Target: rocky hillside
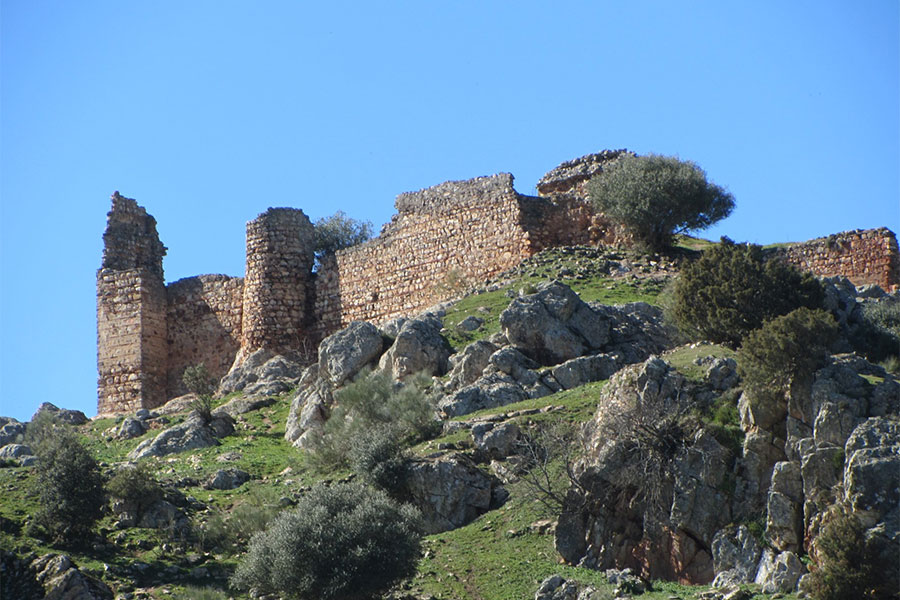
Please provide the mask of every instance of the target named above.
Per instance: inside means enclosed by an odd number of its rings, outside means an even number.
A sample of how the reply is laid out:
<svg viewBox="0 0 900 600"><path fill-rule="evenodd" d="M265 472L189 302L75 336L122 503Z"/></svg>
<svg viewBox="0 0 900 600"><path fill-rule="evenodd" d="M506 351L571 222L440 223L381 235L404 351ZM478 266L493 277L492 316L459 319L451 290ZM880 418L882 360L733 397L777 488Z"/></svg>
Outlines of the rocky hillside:
<svg viewBox="0 0 900 600"><path fill-rule="evenodd" d="M900 387L897 376L853 353L830 355L811 377L793 383L784 399L763 401L744 390L733 349L704 342L683 344L660 309L666 285L692 250L673 257L645 256L587 248L562 248L544 252L457 300L385 325L356 322L323 341L313 365L259 351L220 381L210 415L190 394L156 410L96 421L45 403L30 424L0 420L0 536L2 552L0 595L4 598L237 598L261 595L229 588L229 579L246 555L250 537L303 498L314 485L358 479L386 485L352 458L325 458L376 436L378 422L403 440L404 477L391 491L420 510L425 534L416 574L395 587L393 598L478 599L724 598L801 597L811 588L810 572L821 562L820 533L838 514L852 514L889 564L897 565L900 521ZM111 493L92 532L78 540L54 540L34 522L41 498L31 442L49 421L76 432L101 467ZM427 399L430 412L423 421L405 404L382 423L349 411L353 390L367 380L376 392L379 374L385 382L385 407L402 393ZM876 288L857 290L846 281L825 281L830 312L842 323L852 322L863 304L893 301Z"/></svg>

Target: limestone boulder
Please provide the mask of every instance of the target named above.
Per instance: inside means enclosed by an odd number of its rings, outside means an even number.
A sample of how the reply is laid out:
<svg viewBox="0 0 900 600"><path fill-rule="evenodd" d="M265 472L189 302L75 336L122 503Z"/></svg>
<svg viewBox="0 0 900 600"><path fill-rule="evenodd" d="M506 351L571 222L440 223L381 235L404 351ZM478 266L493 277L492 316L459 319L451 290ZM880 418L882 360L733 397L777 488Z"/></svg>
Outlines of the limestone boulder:
<svg viewBox="0 0 900 600"><path fill-rule="evenodd" d="M430 375L441 376L447 372L452 349L441 333L442 325L440 319L433 315L428 314L417 318L409 320L402 326L393 343L380 359L378 368L390 373L395 380L402 380L421 371Z"/></svg>
<svg viewBox="0 0 900 600"><path fill-rule="evenodd" d="M488 366L490 358L498 349L497 345L485 340L479 340L468 345L459 352L449 358L450 369L448 382L445 386L445 391L454 391L475 382L481 376L484 369Z"/></svg>
<svg viewBox="0 0 900 600"><path fill-rule="evenodd" d="M115 431L113 437L120 440L125 440L142 436L147 430L147 426L145 420L139 419L135 417L126 417Z"/></svg>
<svg viewBox="0 0 900 600"><path fill-rule="evenodd" d="M737 362L732 358L714 358L708 365L705 375L705 379L712 389L719 391L728 390L737 385L739 378L737 371Z"/></svg>
<svg viewBox="0 0 900 600"><path fill-rule="evenodd" d="M0 447L10 444L17 444L23 442L26 429L26 425L14 419L6 417L0 417Z"/></svg>
<svg viewBox="0 0 900 600"><path fill-rule="evenodd" d="M153 529L169 529L175 531L185 531L189 526L189 520L187 516L183 511L167 500L161 499L154 503L141 514L136 526Z"/></svg>
<svg viewBox="0 0 900 600"><path fill-rule="evenodd" d="M485 512L502 504L508 495L497 479L481 471L469 460L461 455L453 454L433 458L416 460L411 463L407 481L407 489L412 502L421 512L424 520L426 533L430 534L455 529L470 522Z"/></svg>
<svg viewBox="0 0 900 600"><path fill-rule="evenodd" d="M219 490L227 490L236 489L251 479L250 474L238 468L227 468L218 470L209 477L203 485L204 489Z"/></svg>
<svg viewBox="0 0 900 600"><path fill-rule="evenodd" d="M323 340L319 347L318 357L319 375L330 382L335 387L342 385L349 380L365 367L375 362L381 354L383 349L383 342L382 335L375 326L367 322L355 321L343 329L329 336Z"/></svg>
<svg viewBox="0 0 900 600"><path fill-rule="evenodd" d="M33 573L38 584L43 588L45 600L112 600L113 594L109 587L101 581L87 575L80 571L67 555L47 554L36 559L31 563L30 568Z"/></svg>
<svg viewBox="0 0 900 600"><path fill-rule="evenodd" d="M665 323L662 309L643 302L636 302L618 306L609 306L596 303L589 304L597 315L610 323L609 340L604 346L603 351L617 356L621 365L638 363L673 347L670 332Z"/></svg>
<svg viewBox="0 0 900 600"><path fill-rule="evenodd" d="M307 368L304 372L296 393L292 399L285 430L285 439L294 446L300 448L304 447L308 441L312 431L319 429L324 425L329 413L329 408L333 401L332 388L329 382L319 376L320 365L314 364Z"/></svg>
<svg viewBox="0 0 900 600"><path fill-rule="evenodd" d="M438 403L438 407L448 418L468 414L486 408L493 408L521 401L529 397L526 391L509 375L502 373L494 373L480 378L476 382L442 398Z"/></svg>
<svg viewBox="0 0 900 600"><path fill-rule="evenodd" d="M215 409L212 414L223 414L227 415L233 419L238 417L239 415L255 411L275 404L276 399L269 394L264 396L239 396L232 399Z"/></svg>
<svg viewBox="0 0 900 600"><path fill-rule="evenodd" d="M234 431L233 419L224 414L215 415L208 424L193 412L186 421L162 431L155 437L142 442L127 455L130 460L137 460L150 456L163 456L195 449L219 445L218 437L223 437Z"/></svg>
<svg viewBox="0 0 900 600"><path fill-rule="evenodd" d="M588 383L607 379L621 367L617 355L604 353L571 359L553 368L552 374L556 382L564 389L572 389Z"/></svg>
<svg viewBox="0 0 900 600"><path fill-rule="evenodd" d="M478 423L472 426L471 433L475 447L494 459L501 459L515 453L521 434L520 428L513 422L497 423L487 423Z"/></svg>
<svg viewBox="0 0 900 600"><path fill-rule="evenodd" d="M577 583L573 581L568 581L557 574L543 580L534 596L534 600L578 600L579 596L579 592Z"/></svg>
<svg viewBox="0 0 900 600"><path fill-rule="evenodd" d="M71 425L80 425L88 422L87 418L82 411L65 409L61 409L49 402L44 402L39 407L32 417L32 422L41 415L48 412L55 419L63 423Z"/></svg>
<svg viewBox="0 0 900 600"><path fill-rule="evenodd" d="M790 551L777 554L770 550L765 550L758 566L755 583L761 586L761 591L766 594L783 593L793 592L796 588L799 580L806 573L806 569L796 554Z"/></svg>
<svg viewBox="0 0 900 600"><path fill-rule="evenodd" d="M863 422L853 431L844 449L846 459L842 477L845 501L865 526L872 527L883 520L900 506L900 487L897 483L897 475L900 471L900 421L884 417L873 417ZM897 537L897 522L889 526L888 537Z"/></svg>
<svg viewBox="0 0 900 600"><path fill-rule="evenodd" d="M803 483L801 465L793 461L783 461L775 464L773 469L767 503L766 537L776 549L798 551L802 542L803 524Z"/></svg>
<svg viewBox="0 0 900 600"><path fill-rule="evenodd" d="M29 446L20 444L8 444L0 448L0 461L11 461L23 466L30 466L34 464L36 460L34 453Z"/></svg>
<svg viewBox="0 0 900 600"><path fill-rule="evenodd" d="M221 380L218 387L218 394L223 395L238 391L243 391L245 396L260 396L277 395L290 390L295 386L302 370L300 362L290 357L278 355L267 349L261 349L252 353L241 361L239 356L230 370Z"/></svg>
<svg viewBox="0 0 900 600"><path fill-rule="evenodd" d="M568 287L558 281L541 286L538 292L515 299L500 315L500 324L506 337L514 347L530 358L544 365L556 365L594 350L600 350L609 340L609 323L584 302Z"/></svg>
<svg viewBox="0 0 900 600"><path fill-rule="evenodd" d="M741 525L736 527L732 526L721 529L713 538L711 547L716 578L713 582L713 587L720 588L754 582L762 551L762 547L750 533L746 526Z"/></svg>

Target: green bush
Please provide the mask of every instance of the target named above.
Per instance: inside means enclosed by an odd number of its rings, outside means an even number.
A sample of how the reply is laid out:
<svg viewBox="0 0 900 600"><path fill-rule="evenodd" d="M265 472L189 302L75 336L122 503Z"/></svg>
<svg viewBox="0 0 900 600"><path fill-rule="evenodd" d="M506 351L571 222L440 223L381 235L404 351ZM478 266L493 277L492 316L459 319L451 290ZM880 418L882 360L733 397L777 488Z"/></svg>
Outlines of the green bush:
<svg viewBox="0 0 900 600"><path fill-rule="evenodd" d="M372 430L366 435L358 436L351 441L349 460L351 468L361 480L377 488L385 491L393 497L401 497L405 489L405 484L408 473L408 459L403 444L394 428L389 426L381 426Z"/></svg>
<svg viewBox="0 0 900 600"><path fill-rule="evenodd" d="M699 259L683 268L673 288L669 315L683 333L692 338L726 344L736 347L749 332L759 328L766 321L800 307L816 308L821 306L824 296L821 284L810 274L801 272L779 260L765 260L761 246L749 244L736 244L727 238L723 238L720 244L706 251Z"/></svg>
<svg viewBox="0 0 900 600"><path fill-rule="evenodd" d="M867 537L864 529L854 515L839 514L826 524L814 542L817 558L817 568L812 572L811 595L815 600L878 600L896 598L899 587L897 564L897 550L886 540L877 535Z"/></svg>
<svg viewBox="0 0 900 600"><path fill-rule="evenodd" d="M284 512L276 518L266 530L253 537L247 555L237 568L231 583L239 589L253 588L264 593L274 593L303 600L361 600L375 597L402 579L415 574L420 551L421 527L419 516L414 508L394 502L383 492L366 487L359 483L316 486L301 499L296 509Z"/></svg>
<svg viewBox="0 0 900 600"><path fill-rule="evenodd" d="M349 453L353 440L370 435L373 430L390 426L400 444L408 445L435 435L440 432L440 422L436 420L434 404L424 391L431 378L421 374L408 379L404 384L395 384L387 373L380 372L363 374L350 384L335 393L336 406L320 434L312 439L310 461L316 469L323 472L350 466Z"/></svg>
<svg viewBox="0 0 900 600"><path fill-rule="evenodd" d="M839 327L829 312L800 308L770 321L761 328L750 333L737 353L738 371L744 382L744 386L756 396L786 391L793 378L809 378L827 359L829 347L839 335Z"/></svg>
<svg viewBox="0 0 900 600"><path fill-rule="evenodd" d="M861 317L860 322L850 338L851 343L855 351L874 362L889 361L892 357L896 359L900 354L900 300L893 299L876 302L865 302L860 307Z"/></svg>
<svg viewBox="0 0 900 600"><path fill-rule="evenodd" d="M201 551L216 550L231 552L245 548L254 534L264 530L280 511L278 507L259 498L252 498L233 507L230 513L226 514L218 513L209 518L205 523L197 525L193 528Z"/></svg>
<svg viewBox="0 0 900 600"><path fill-rule="evenodd" d="M163 490L153 475L149 462L140 462L136 466L120 468L105 486L111 497L122 500L129 511L134 513L139 518L146 510L163 497Z"/></svg>
<svg viewBox="0 0 900 600"><path fill-rule="evenodd" d="M342 211L338 211L333 215L317 220L314 225L315 239L315 251L316 265L320 264L323 257L339 250L365 242L372 237L372 222L360 221L350 218Z"/></svg>
<svg viewBox="0 0 900 600"><path fill-rule="evenodd" d="M734 197L721 187L707 181L705 172L695 163L676 158L650 154L638 157L625 155L604 168L603 172L589 181L587 188L590 197L599 211L623 225L634 234L636 241L653 250L659 250L670 246L674 234L703 229L728 216L734 208Z"/></svg>
<svg viewBox="0 0 900 600"><path fill-rule="evenodd" d="M37 447L36 479L39 502L39 508L35 516L35 524L58 542L75 545L86 541L95 522L99 519L104 501L103 477L95 460L72 432L58 429L53 436L46 439Z"/></svg>
<svg viewBox="0 0 900 600"><path fill-rule="evenodd" d="M193 366L186 367L182 375L182 380L186 388L191 392L197 395L197 398L190 402L189 407L198 414L201 419L207 423L212 419L212 396L215 390L215 381L210 375L203 362Z"/></svg>

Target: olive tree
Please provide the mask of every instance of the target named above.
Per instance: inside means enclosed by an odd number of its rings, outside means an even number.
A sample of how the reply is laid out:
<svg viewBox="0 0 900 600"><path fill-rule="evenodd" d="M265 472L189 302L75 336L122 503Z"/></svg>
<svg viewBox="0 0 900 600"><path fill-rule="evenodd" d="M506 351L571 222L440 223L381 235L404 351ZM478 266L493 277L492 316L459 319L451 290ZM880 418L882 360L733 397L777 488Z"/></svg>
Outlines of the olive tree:
<svg viewBox="0 0 900 600"><path fill-rule="evenodd" d="M652 250L660 250L670 245L674 234L703 229L728 216L734 208L734 197L723 188L707 180L706 174L697 164L672 157L651 154L643 156L623 155L588 182L587 191L598 210L613 220L625 226L634 236L636 242Z"/></svg>
<svg viewBox="0 0 900 600"><path fill-rule="evenodd" d="M367 221L360 221L347 216L343 211L338 211L333 215L319 219L314 223L315 243L315 257L317 265L321 263L322 258L339 250L365 242L372 237L372 223Z"/></svg>

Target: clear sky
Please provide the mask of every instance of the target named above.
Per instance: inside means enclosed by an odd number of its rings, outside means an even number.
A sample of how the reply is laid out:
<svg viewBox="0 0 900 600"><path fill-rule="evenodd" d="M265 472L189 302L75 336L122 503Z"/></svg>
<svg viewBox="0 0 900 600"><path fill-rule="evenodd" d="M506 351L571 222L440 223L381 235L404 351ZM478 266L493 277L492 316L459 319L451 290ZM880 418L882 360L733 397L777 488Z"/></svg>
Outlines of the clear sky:
<svg viewBox="0 0 900 600"><path fill-rule="evenodd" d="M764 243L802 240L850 229L900 225L900 4L897 0L795 1L568 1L340 2L192 0L141 2L0 0L0 414L27 420L42 400L96 414L95 280L111 192L133 197L157 218L160 237L169 250L164 264L167 282L202 273L244 274L244 223L271 206L301 207L313 220L340 210L379 226L391 218L395 195L443 182L506 171L514 174L518 191L530 194L541 175L563 161L609 147L676 155L700 163L711 180L730 189L738 204L732 216L703 235Z"/></svg>

